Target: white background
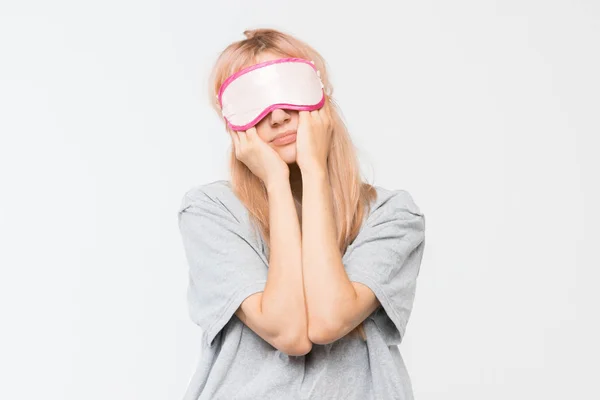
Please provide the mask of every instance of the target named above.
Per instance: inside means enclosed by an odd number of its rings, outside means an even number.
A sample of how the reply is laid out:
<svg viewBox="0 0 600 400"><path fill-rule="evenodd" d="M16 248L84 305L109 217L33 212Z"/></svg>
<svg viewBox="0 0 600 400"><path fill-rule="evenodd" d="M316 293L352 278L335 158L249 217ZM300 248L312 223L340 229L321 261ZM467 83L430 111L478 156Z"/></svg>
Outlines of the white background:
<svg viewBox="0 0 600 400"><path fill-rule="evenodd" d="M314 46L326 58L333 84L368 180L387 188L408 190L427 217L427 243L413 313L401 348L418 399L598 399L599 344L598 304L600 196L599 190L600 6L596 1L301 1L54 1L3 2L0 8L0 315L0 399L181 399L199 356L200 330L188 318L186 301L187 267L175 216L183 193L194 185L226 178L230 138L207 103L207 74L218 53L249 28L271 27L287 31Z"/></svg>

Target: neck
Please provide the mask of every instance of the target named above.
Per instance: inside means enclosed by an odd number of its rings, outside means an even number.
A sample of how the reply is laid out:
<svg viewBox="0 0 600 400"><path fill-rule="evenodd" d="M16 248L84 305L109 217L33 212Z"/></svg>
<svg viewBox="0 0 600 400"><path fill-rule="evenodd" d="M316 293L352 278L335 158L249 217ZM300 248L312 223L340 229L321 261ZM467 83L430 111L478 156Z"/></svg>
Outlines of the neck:
<svg viewBox="0 0 600 400"><path fill-rule="evenodd" d="M301 171L298 165L294 162L295 163L289 164L289 171L290 171L289 175L290 185L292 192L293 197L300 203L302 199L302 178Z"/></svg>

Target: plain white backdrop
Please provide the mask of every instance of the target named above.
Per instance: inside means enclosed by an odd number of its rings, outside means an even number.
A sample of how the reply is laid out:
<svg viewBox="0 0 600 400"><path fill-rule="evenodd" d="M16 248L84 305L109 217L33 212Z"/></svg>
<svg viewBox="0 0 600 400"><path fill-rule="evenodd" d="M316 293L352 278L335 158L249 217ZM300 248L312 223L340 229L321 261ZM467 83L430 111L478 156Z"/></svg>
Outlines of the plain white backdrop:
<svg viewBox="0 0 600 400"><path fill-rule="evenodd" d="M408 190L427 217L427 242L413 311L401 349L418 399L600 399L597 379L600 354L599 293L600 192L599 188L600 6L597 1L301 1L114 1L92 2L58 0L53 2L9 1L0 4L0 313L0 399L127 400L180 399L194 370L200 347L200 330L188 318L186 301L187 267L177 225L177 208L185 191L198 184L226 178L230 138L208 104L206 89L209 70L220 51L240 38L244 29L271 27L291 33L315 47L325 57L338 100L370 182L389 188Z"/></svg>

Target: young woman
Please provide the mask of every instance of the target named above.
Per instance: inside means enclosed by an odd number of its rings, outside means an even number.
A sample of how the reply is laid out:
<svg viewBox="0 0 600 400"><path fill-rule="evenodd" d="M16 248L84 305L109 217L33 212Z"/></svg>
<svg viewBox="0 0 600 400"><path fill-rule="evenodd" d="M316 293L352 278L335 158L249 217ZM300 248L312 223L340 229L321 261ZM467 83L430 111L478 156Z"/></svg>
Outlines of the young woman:
<svg viewBox="0 0 600 400"><path fill-rule="evenodd" d="M220 55L211 74L210 97L232 140L230 180L220 180L195 186L184 195L177 217L189 266L189 316L202 330L202 352L196 369L183 399L345 399L413 399L411 382L398 348L410 317L425 243L425 217L406 190L386 189L363 182L352 142L334 101L323 58L312 47L292 36L270 28L244 32L246 39L229 45Z"/></svg>

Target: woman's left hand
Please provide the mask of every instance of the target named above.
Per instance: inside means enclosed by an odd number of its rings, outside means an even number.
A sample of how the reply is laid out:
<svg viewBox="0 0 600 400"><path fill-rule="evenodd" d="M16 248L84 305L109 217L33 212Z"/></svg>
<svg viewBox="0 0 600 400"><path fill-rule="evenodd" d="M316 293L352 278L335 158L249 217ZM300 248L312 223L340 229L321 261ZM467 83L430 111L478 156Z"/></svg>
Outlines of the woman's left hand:
<svg viewBox="0 0 600 400"><path fill-rule="evenodd" d="M301 171L314 170L327 171L327 160L329 153L331 142L332 130L331 117L325 105L322 109L311 111L299 111L299 120L296 138L296 161Z"/></svg>

